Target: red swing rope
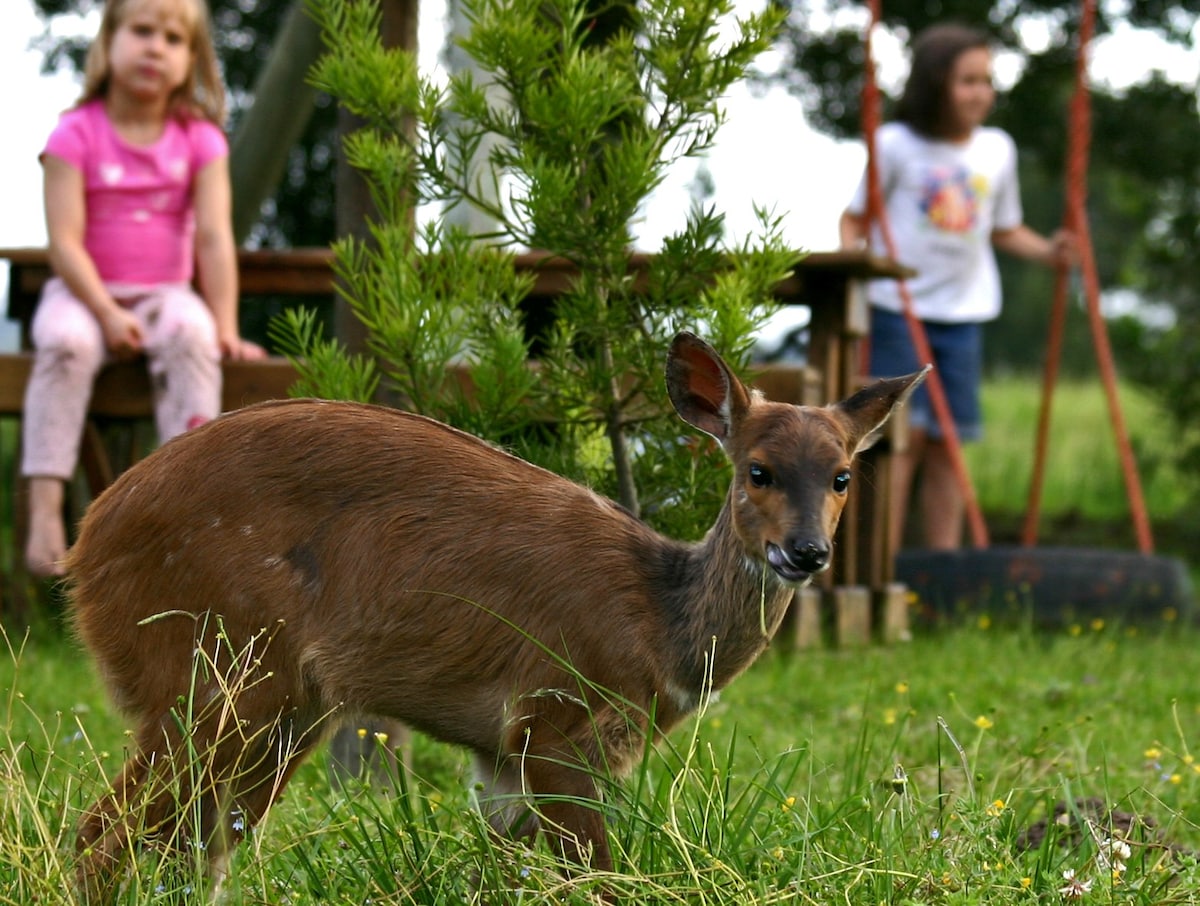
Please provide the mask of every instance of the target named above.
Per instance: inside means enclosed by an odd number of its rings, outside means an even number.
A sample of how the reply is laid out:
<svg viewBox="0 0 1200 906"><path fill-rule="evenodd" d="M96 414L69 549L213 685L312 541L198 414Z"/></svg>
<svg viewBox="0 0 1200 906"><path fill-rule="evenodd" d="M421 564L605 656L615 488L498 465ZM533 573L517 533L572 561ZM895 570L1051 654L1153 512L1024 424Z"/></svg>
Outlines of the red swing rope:
<svg viewBox="0 0 1200 906"><path fill-rule="evenodd" d="M1086 211L1087 175L1091 128L1087 67L1089 46L1094 32L1095 0L1082 0L1082 7L1074 93L1071 101L1068 139L1067 182L1064 227L1074 233L1079 244L1080 264L1092 338L1112 424L1139 549L1142 554L1151 554L1154 545L1139 478L1120 403L1113 356L1100 306L1100 290ZM1053 395L1057 380L1067 308L1069 276L1066 267L1060 267L1056 277L1035 449L1035 458L1021 542L1030 547L1036 543Z"/></svg>
<svg viewBox="0 0 1200 906"><path fill-rule="evenodd" d="M881 21L881 0L869 0L871 20L867 30L865 45L865 72L863 94L863 128L868 153L867 170L867 233L869 237L873 225L878 225L888 256L897 259L896 245L886 213L876 155L875 135L881 121L880 97L876 81L872 45L872 34ZM928 374L925 382L960 491L963 497L968 526L974 547L985 548L989 543L987 529L962 452L962 448L939 374L935 369ZM901 278L898 282L903 312L919 361L923 363L933 363L933 355L923 326L915 313L913 300L906 281Z"/></svg>

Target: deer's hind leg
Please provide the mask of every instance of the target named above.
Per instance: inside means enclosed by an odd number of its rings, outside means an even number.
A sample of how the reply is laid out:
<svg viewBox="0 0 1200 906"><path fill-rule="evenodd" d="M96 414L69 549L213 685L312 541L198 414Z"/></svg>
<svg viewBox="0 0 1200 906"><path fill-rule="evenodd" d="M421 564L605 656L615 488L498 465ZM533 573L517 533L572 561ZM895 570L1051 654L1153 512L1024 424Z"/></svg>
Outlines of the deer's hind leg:
<svg viewBox="0 0 1200 906"><path fill-rule="evenodd" d="M142 735L140 752L128 761L107 790L82 816L77 830L78 883L88 902L103 901L115 893L132 847L140 843L160 848L183 865L183 856L201 860L209 876L219 881L230 851L256 826L310 749L321 739L322 719L292 711L282 718L233 718L234 708L216 707L185 725L172 715Z"/></svg>
<svg viewBox="0 0 1200 906"><path fill-rule="evenodd" d="M136 805L145 798L151 779L151 763L140 753L128 760L109 784L106 792L83 813L77 825L76 842L77 863L76 870L78 888L88 903L105 902L115 895L129 850L135 838L141 835L145 826L145 817L137 812Z"/></svg>

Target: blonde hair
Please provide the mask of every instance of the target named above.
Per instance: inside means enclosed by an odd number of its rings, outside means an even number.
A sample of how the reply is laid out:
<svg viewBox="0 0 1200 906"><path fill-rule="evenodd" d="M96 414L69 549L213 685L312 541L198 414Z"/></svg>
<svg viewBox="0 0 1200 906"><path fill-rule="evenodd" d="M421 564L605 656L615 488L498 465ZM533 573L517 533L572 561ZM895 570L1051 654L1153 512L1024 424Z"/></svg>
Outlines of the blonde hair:
<svg viewBox="0 0 1200 906"><path fill-rule="evenodd" d="M106 96L110 85L111 71L109 52L114 35L126 17L134 10L148 4L166 6L179 13L189 33L193 63L184 82L171 96L168 109L173 115L208 119L220 127L224 126L226 100L213 43L209 11L205 0L107 0L98 34L91 44L86 58L84 88L78 104Z"/></svg>

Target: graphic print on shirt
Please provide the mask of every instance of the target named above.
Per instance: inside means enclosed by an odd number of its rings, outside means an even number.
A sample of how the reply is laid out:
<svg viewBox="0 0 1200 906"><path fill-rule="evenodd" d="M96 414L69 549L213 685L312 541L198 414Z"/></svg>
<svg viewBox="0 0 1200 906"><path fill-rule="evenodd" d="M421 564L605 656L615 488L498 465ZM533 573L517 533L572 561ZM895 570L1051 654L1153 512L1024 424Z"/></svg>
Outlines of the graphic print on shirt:
<svg viewBox="0 0 1200 906"><path fill-rule="evenodd" d="M982 176L973 177L966 167L930 167L922 183L919 205L927 226L938 232L963 234L971 232L977 226L981 199L987 194L986 178Z"/></svg>

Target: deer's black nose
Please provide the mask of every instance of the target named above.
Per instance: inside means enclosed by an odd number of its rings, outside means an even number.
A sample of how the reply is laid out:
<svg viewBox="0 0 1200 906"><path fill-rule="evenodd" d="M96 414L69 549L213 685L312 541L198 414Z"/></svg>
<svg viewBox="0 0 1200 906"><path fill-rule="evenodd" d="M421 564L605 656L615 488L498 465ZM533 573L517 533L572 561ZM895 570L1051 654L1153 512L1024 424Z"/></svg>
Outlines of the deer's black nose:
<svg viewBox="0 0 1200 906"><path fill-rule="evenodd" d="M824 569L829 564L831 551L828 543L815 541L810 539L797 539L792 546L792 562L802 569L810 573L815 573Z"/></svg>

